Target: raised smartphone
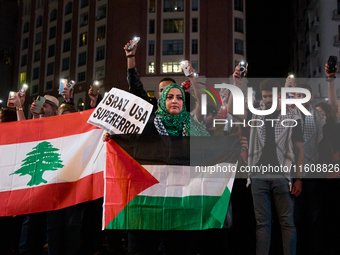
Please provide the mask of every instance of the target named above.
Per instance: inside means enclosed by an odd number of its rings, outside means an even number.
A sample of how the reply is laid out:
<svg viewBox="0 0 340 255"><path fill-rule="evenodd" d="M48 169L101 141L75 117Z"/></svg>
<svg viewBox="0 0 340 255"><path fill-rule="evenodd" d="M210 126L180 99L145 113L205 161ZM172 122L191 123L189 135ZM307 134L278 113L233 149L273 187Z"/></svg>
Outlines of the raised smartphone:
<svg viewBox="0 0 340 255"><path fill-rule="evenodd" d="M189 63L187 60L183 60L185 61L181 61L181 66L184 73L187 77L192 75L193 73L194 72L189 72L189 66L190 68Z"/></svg>
<svg viewBox="0 0 340 255"><path fill-rule="evenodd" d="M24 96L28 88L28 85L27 84L23 84L22 88L19 90L19 96L22 97Z"/></svg>
<svg viewBox="0 0 340 255"><path fill-rule="evenodd" d="M68 81L67 79L60 79L59 90L59 94L61 95L64 88Z"/></svg>
<svg viewBox="0 0 340 255"><path fill-rule="evenodd" d="M138 44L139 40L140 42L140 37L134 37L132 40L132 42L128 48L127 50L130 51L133 49L136 44Z"/></svg>
<svg viewBox="0 0 340 255"><path fill-rule="evenodd" d="M41 110L42 107L46 100L45 97L39 96L38 96L36 100L36 109L32 112L39 114L40 114Z"/></svg>
<svg viewBox="0 0 340 255"><path fill-rule="evenodd" d="M99 90L101 84L100 81L96 80L93 82L92 88L93 88L92 94L95 96L98 94L98 90Z"/></svg>
<svg viewBox="0 0 340 255"><path fill-rule="evenodd" d="M334 73L335 71L335 67L337 63L337 56L330 56L328 60L329 69L330 73Z"/></svg>
<svg viewBox="0 0 340 255"><path fill-rule="evenodd" d="M247 67L248 69L248 63L244 61L242 61L239 63L240 69L240 73L241 77L245 77L246 76L246 72L245 74Z"/></svg>
<svg viewBox="0 0 340 255"><path fill-rule="evenodd" d="M10 91L9 94L8 99L12 98L11 97L15 96L16 92L12 91ZM7 107L14 108L15 107L13 103L10 103L8 100L7 103Z"/></svg>

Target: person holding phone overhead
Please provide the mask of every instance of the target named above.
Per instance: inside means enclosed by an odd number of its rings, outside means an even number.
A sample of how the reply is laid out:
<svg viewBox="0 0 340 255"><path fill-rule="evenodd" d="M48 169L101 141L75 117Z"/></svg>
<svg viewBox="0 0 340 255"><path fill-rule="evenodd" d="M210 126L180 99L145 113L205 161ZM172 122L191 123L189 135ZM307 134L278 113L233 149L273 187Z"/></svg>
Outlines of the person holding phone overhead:
<svg viewBox="0 0 340 255"><path fill-rule="evenodd" d="M324 224L325 233L326 233L324 240L326 240L325 246L326 248L325 252L328 254L334 254L338 253L339 249L338 241L340 237L340 233L334 230L339 229L340 225L339 212L340 214L340 206L338 202L340 198L339 187L340 184L338 176L339 173L330 172L327 179L326 188L323 193L324 203L325 208L327 217ZM338 71L337 60L337 56L330 56L325 65L325 71L328 90L329 105L333 108L334 111L338 113L338 117L340 120L340 106L336 89L336 74ZM331 165L333 167L340 162L338 154L334 149L333 151L334 155L331 156L335 164ZM332 142L336 141L336 137L332 137ZM337 126L339 129L340 124L338 121Z"/></svg>
<svg viewBox="0 0 340 255"><path fill-rule="evenodd" d="M334 75L338 72L338 68L336 64L337 62L337 57L335 56L330 56L325 65L325 73L327 77L326 81L328 82L328 93L329 103L336 112L338 111L338 108L340 105L337 99L337 93L335 87L335 82L336 76Z"/></svg>

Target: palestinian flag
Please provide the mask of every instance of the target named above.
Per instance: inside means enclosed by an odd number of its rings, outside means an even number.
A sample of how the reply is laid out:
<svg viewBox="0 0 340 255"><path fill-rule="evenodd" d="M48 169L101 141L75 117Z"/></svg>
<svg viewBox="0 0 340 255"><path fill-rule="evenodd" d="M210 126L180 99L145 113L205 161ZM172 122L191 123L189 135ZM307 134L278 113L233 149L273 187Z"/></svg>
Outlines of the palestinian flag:
<svg viewBox="0 0 340 255"><path fill-rule="evenodd" d="M154 136L137 136L115 135L107 144L107 165L105 177L104 211L104 227L108 229L174 230L197 230L222 227L225 219L235 174L230 169L236 169L235 163L240 152L240 148L237 137L186 137Z"/></svg>
<svg viewBox="0 0 340 255"><path fill-rule="evenodd" d="M19 215L59 209L83 202L96 199L102 197L104 192L103 174L105 166L105 145L102 150L102 130L86 123L93 110L40 119L1 123L0 128L0 216Z"/></svg>

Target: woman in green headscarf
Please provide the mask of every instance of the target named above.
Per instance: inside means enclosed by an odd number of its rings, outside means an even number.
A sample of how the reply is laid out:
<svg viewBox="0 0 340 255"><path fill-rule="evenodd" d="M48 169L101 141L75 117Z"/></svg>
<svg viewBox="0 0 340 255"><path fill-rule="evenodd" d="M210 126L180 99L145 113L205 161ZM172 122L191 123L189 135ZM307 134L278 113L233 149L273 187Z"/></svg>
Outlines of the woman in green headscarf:
<svg viewBox="0 0 340 255"><path fill-rule="evenodd" d="M164 88L161 97L159 101L159 105L157 111L155 112L156 116L154 120L155 127L160 135L181 136L209 136L209 134L204 127L195 121L186 110L185 101L185 95L183 89L179 85L175 84L170 84Z"/></svg>
<svg viewBox="0 0 340 255"><path fill-rule="evenodd" d="M165 87L161 95L159 102L158 108L155 113L155 115L151 115L149 120L142 133L142 134L147 135L153 135L158 134L162 135L179 136L210 136L206 129L193 119L190 115L186 110L185 101L185 95L183 89L179 85L175 84L170 84ZM107 132L103 138L104 142L108 141L110 136Z"/></svg>

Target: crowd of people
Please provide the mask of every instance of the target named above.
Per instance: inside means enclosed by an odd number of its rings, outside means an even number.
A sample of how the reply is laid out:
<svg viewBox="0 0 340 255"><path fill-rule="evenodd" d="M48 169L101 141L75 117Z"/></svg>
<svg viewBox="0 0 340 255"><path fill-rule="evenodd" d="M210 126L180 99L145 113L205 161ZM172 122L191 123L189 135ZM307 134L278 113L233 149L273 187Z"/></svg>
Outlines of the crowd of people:
<svg viewBox="0 0 340 255"><path fill-rule="evenodd" d="M312 114L307 116L297 105L287 105L286 114L281 113L280 96L292 96L297 99L305 98L305 94L300 92L289 95L282 95L280 91L281 85L276 79L265 79L259 86L262 99L258 108L268 110L276 106L269 115L255 115L247 108L244 114L234 114L234 98L232 93L224 88L220 90L221 105L219 109L212 105L208 105L206 114L202 114L202 103L199 79L192 74L188 76L188 81L179 85L170 77L163 78L158 84L158 99L149 96L143 86L136 67L136 58L137 44L129 51L131 41L124 46L127 62L127 77L129 92L151 103L154 110L142 134L149 135L190 136L214 136L235 135L239 136L242 149L239 158L238 169L242 166L278 166L290 168L299 167L302 171L256 172L250 175L237 172L224 228L200 231L168 231L164 234L160 231L101 231L102 199L79 204L59 210L20 216L0 218L5 233L13 233L3 239L2 254L12 254L9 248L20 254L41 254L44 246L47 242L48 254L105 254L102 247L103 238L107 238L110 248L106 249L107 254L313 254L339 254L338 233L340 207L339 203L338 180L326 171L323 175L317 176L310 172L303 171L307 166L330 165L340 164L340 129L339 122L340 108L335 88L335 72L331 72L327 63L325 69L329 101L314 104L313 97L302 105ZM36 100L32 103L30 110L34 119L78 112L73 102L73 90L66 85L61 93L65 101L60 105L58 99L49 95L44 96L46 100L38 114ZM15 108L5 108L0 110L0 122L21 121L26 119L22 107L26 97L17 93L8 100ZM95 108L102 98L98 91L94 91L92 85L88 92L90 99L90 108ZM288 76L284 86L303 88L313 94L311 87L305 84L297 84L295 78ZM230 120L252 122L257 121L265 124L261 126L230 126ZM240 66L236 66L233 76L234 86L240 87L243 77L240 71ZM226 125L214 125L216 119L229 119ZM273 96L273 88L278 88L279 96ZM127 238L128 249L124 249L123 238ZM110 134L103 136L104 141L111 139ZM189 64L189 73L196 72ZM282 121L291 125L282 127Z"/></svg>

